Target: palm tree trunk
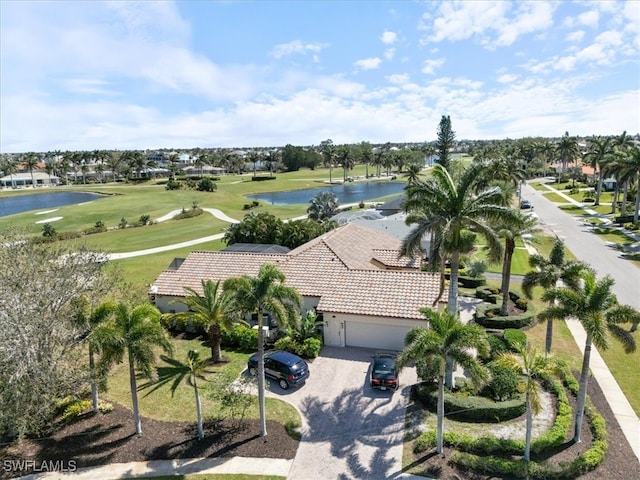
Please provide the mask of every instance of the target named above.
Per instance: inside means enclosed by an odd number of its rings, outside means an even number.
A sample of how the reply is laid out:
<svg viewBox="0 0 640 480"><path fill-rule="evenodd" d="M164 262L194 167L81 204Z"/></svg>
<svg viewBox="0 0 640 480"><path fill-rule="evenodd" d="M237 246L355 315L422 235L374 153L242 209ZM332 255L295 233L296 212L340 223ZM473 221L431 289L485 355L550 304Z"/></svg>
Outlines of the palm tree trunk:
<svg viewBox="0 0 640 480"><path fill-rule="evenodd" d="M532 430L533 418L532 411L531 400L527 392L526 401L526 423L525 444L524 459L526 462L530 462L530 454L531 444Z"/></svg>
<svg viewBox="0 0 640 480"><path fill-rule="evenodd" d="M600 200L602 189L603 179L603 175L602 168L600 168L598 174L598 179L596 192L596 196L594 204L594 206L596 206L600 205Z"/></svg>
<svg viewBox="0 0 640 480"><path fill-rule="evenodd" d="M611 214L615 214L616 212L616 208L618 200L619 194L619 183L616 178L616 185L614 189L613 196Z"/></svg>
<svg viewBox="0 0 640 480"><path fill-rule="evenodd" d="M511 260L515 246L515 241L511 239L507 239L505 248L502 272L502 283L501 287L503 296L500 314L502 316L507 316L508 314L509 288L510 284Z"/></svg>
<svg viewBox="0 0 640 480"><path fill-rule="evenodd" d="M130 385L132 400L132 404L136 433L139 437L142 433L141 422L139 411L137 392L137 384L135 374L134 361L132 355L131 350L128 351L129 363Z"/></svg>
<svg viewBox="0 0 640 480"><path fill-rule="evenodd" d="M197 417L197 421L198 437L200 441L204 438L203 423L201 408L201 402L197 385L197 381L194 374L193 379L194 391L195 397Z"/></svg>
<svg viewBox="0 0 640 480"><path fill-rule="evenodd" d="M95 362L93 350L89 345L89 358L90 374L91 388L92 404L92 408L94 413L99 413L99 405L98 390L96 374Z"/></svg>
<svg viewBox="0 0 640 480"><path fill-rule="evenodd" d="M443 375L438 375L438 392L437 415L437 443L436 447L437 453L441 454L443 451L443 431L444 409L444 379Z"/></svg>
<svg viewBox="0 0 640 480"><path fill-rule="evenodd" d="M258 388L259 410L261 425L261 437L267 437L266 418L265 389L264 353L264 342L263 319L262 309L258 309Z"/></svg>
<svg viewBox="0 0 640 480"><path fill-rule="evenodd" d="M623 196L622 203L620 211L620 215L625 215L627 206L627 198L629 186L629 180L626 180L623 186Z"/></svg>
<svg viewBox="0 0 640 480"><path fill-rule="evenodd" d="M581 431L584 414L584 410L586 401L589 373L590 358L592 345L591 337L588 333L587 335L579 384L579 390L576 402L575 427L573 442L578 444L581 440Z"/></svg>
<svg viewBox="0 0 640 480"><path fill-rule="evenodd" d="M639 218L640 212L640 175L639 175L637 183L637 187L635 203L634 216L634 223L637 223Z"/></svg>
<svg viewBox="0 0 640 480"><path fill-rule="evenodd" d="M545 351L547 355L550 354L551 350L553 334L553 319L549 318L547 321L546 335L545 344Z"/></svg>
<svg viewBox="0 0 640 480"><path fill-rule="evenodd" d="M220 325L214 324L209 327L208 333L208 340L210 345L211 353L211 357L213 362L219 362L221 358L221 334Z"/></svg>
<svg viewBox="0 0 640 480"><path fill-rule="evenodd" d="M451 252L451 258L450 281L448 299L448 304L447 311L453 315L458 315L458 280L459 258L459 252L455 250ZM451 358L447 357L445 379L445 385L451 390L454 386L453 374L455 367L455 363Z"/></svg>

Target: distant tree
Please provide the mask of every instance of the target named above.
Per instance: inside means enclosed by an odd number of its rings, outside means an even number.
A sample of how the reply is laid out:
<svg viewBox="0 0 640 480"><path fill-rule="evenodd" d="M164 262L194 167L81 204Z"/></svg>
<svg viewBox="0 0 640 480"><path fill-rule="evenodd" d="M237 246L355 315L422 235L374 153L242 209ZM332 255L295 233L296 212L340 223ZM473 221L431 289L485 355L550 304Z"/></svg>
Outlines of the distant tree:
<svg viewBox="0 0 640 480"><path fill-rule="evenodd" d="M337 196L331 192L320 192L310 200L311 205L308 207L307 212L310 219L321 221L327 220L336 214L339 206Z"/></svg>
<svg viewBox="0 0 640 480"><path fill-rule="evenodd" d="M337 224L333 222L328 222L320 223L308 218L304 219L294 220L283 223L282 230L281 239L278 243L291 249L294 249L304 244L334 228Z"/></svg>
<svg viewBox="0 0 640 480"><path fill-rule="evenodd" d="M454 145L455 136L455 132L452 130L450 117L442 115L437 134L436 147L437 153L439 157L438 163L447 169L450 167L451 151Z"/></svg>
<svg viewBox="0 0 640 480"><path fill-rule="evenodd" d="M596 195L594 205L599 205L604 175L604 172L607 168L609 163L614 160L614 145L612 137L601 137L597 136L591 139L589 148L584 157L585 163L594 169L597 174L597 180Z"/></svg>
<svg viewBox="0 0 640 480"><path fill-rule="evenodd" d="M351 145L344 145L340 145L337 149L336 157L339 162L342 166L343 170L343 181L346 182L347 178L348 171L352 169L355 163Z"/></svg>
<svg viewBox="0 0 640 480"><path fill-rule="evenodd" d="M577 140L575 137L569 136L568 132L567 131L556 146L556 152L560 159L562 166L562 173L566 173L568 164L575 162L575 159L579 157L580 153Z"/></svg>
<svg viewBox="0 0 640 480"><path fill-rule="evenodd" d="M226 231L223 239L227 245L238 243L245 243L278 244L282 236L283 222L276 216L267 212L252 212L244 216L241 222L229 226Z"/></svg>
<svg viewBox="0 0 640 480"><path fill-rule="evenodd" d="M332 183L332 173L333 163L336 152L332 139L328 139L320 142L320 150L323 157L324 165L329 167L330 183Z"/></svg>
<svg viewBox="0 0 640 480"><path fill-rule="evenodd" d="M373 152L371 144L368 142L362 141L359 146L360 152L360 156L362 161L365 165L365 175L367 179L369 176L369 165L372 161L373 157Z"/></svg>
<svg viewBox="0 0 640 480"><path fill-rule="evenodd" d="M24 159L24 165L29 172L31 177L32 184L32 188L36 188L36 184L34 179L33 170L37 167L38 163L38 156L34 153L27 153Z"/></svg>

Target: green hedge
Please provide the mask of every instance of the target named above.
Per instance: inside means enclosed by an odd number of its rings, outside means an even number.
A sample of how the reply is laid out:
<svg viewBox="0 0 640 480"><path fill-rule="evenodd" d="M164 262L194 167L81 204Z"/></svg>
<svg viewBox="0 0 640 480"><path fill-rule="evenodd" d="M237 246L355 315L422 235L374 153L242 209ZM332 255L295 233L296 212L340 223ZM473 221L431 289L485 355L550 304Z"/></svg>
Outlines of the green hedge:
<svg viewBox="0 0 640 480"><path fill-rule="evenodd" d="M474 315L475 322L483 327L493 329L509 329L507 328L518 329L533 325L536 315L535 309L531 308L519 315L507 316L499 316L500 307L492 304L482 304L477 306Z"/></svg>
<svg viewBox="0 0 640 480"><path fill-rule="evenodd" d="M526 409L524 395L520 395L516 398L511 400L500 402L496 402L488 398L476 396L459 396L445 390L444 400L446 416L459 421L486 423L497 423L515 418L523 414ZM431 384L421 383L414 388L414 396L430 409L435 411L437 407L437 400L438 392Z"/></svg>

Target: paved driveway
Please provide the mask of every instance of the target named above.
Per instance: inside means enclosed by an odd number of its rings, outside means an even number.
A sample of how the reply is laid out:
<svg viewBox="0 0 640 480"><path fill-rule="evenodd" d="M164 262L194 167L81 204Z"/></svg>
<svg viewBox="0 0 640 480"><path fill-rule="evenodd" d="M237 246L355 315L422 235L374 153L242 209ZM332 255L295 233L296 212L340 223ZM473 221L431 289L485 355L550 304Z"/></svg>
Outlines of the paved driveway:
<svg viewBox="0 0 640 480"><path fill-rule="evenodd" d="M405 410L407 405L410 386L416 382L415 368L405 368L400 375L400 388L394 392L373 390L368 385L367 374L373 350L349 347L341 348L324 346L320 356L310 364L311 375L305 385L298 389L282 390L273 381L268 395L286 400L298 408L303 418L302 439L288 479L382 479L399 478L401 473Z"/></svg>

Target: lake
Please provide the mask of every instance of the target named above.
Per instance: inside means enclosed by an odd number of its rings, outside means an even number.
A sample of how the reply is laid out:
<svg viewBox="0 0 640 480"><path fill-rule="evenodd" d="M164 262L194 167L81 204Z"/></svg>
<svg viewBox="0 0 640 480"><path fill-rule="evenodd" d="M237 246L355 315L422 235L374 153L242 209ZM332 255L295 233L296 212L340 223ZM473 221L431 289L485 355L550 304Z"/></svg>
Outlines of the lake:
<svg viewBox="0 0 640 480"><path fill-rule="evenodd" d="M105 197L97 193L80 192L48 192L46 193L29 194L14 196L4 197L0 195L0 217L11 215L28 211L36 210L82 203Z"/></svg>
<svg viewBox="0 0 640 480"><path fill-rule="evenodd" d="M280 192L276 192L247 195L247 197L255 200L259 200L274 205L305 204L309 203L312 198L319 193L329 191L336 195L340 204L359 203L359 202L377 198L388 195L401 193L406 185L404 182L372 181L366 182L362 181L330 186L299 190Z"/></svg>

